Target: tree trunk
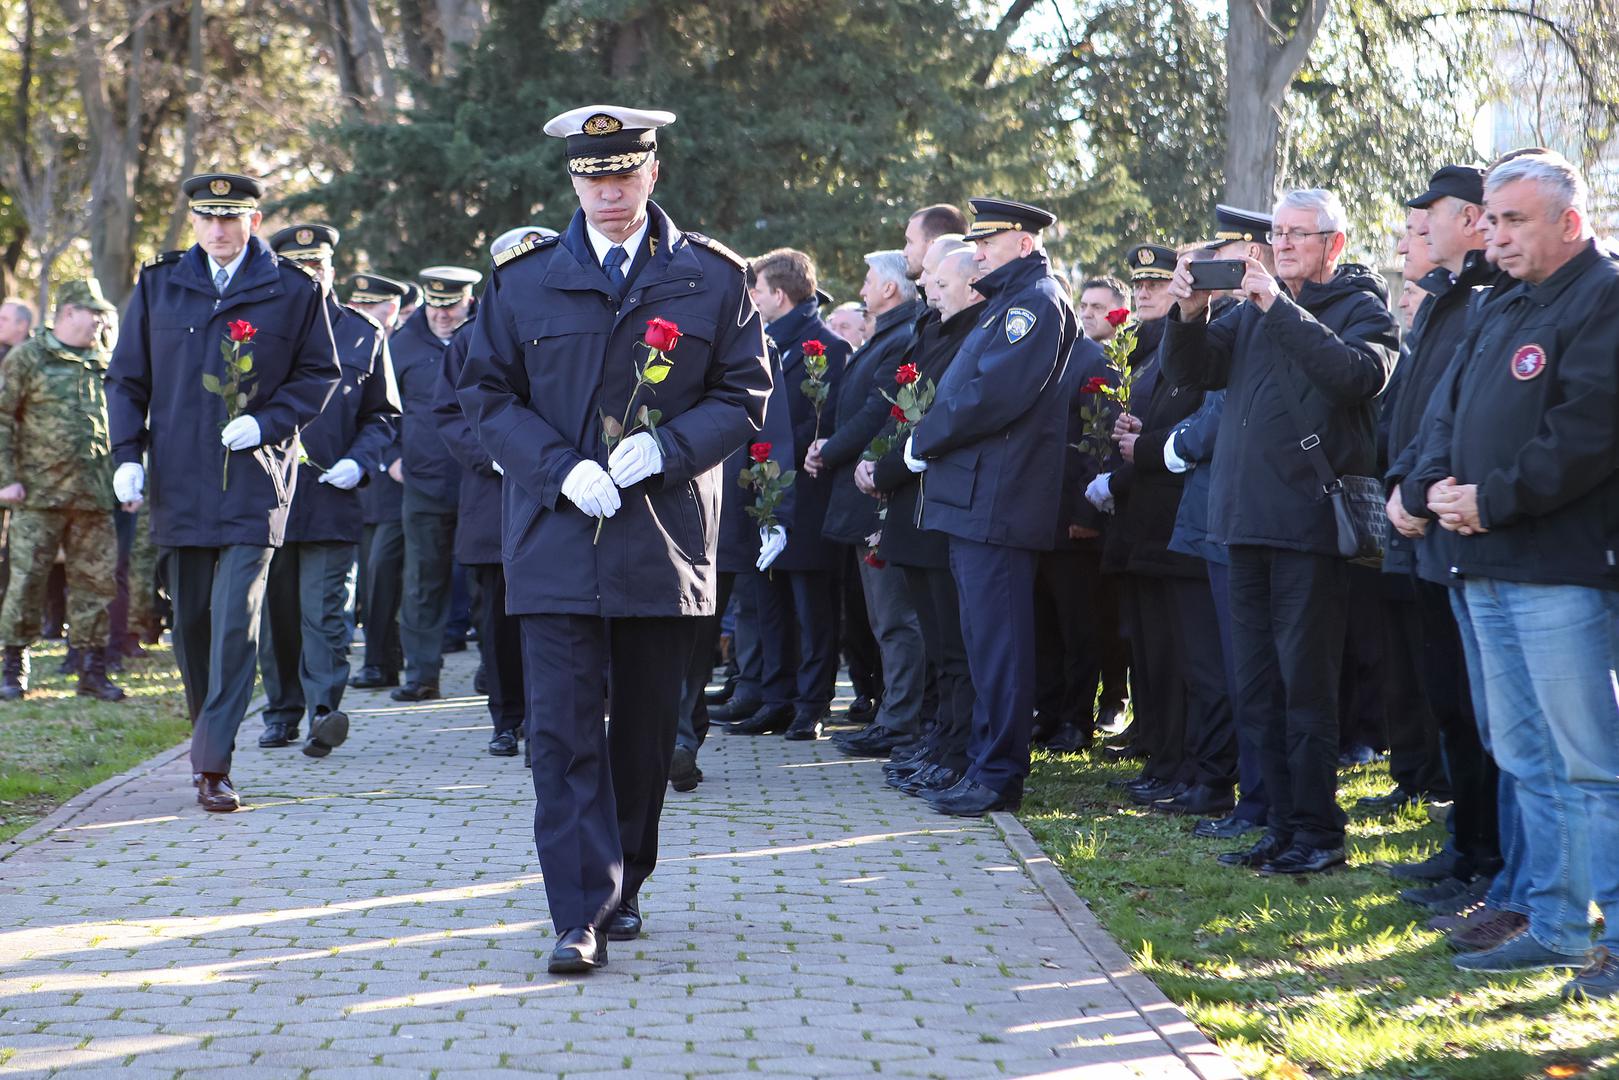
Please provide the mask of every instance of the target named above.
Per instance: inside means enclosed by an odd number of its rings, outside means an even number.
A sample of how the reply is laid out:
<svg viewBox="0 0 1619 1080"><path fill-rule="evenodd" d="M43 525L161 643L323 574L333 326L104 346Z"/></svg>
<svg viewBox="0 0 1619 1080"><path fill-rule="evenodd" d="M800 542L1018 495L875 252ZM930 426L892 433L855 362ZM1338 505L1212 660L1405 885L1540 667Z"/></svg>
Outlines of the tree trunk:
<svg viewBox="0 0 1619 1080"><path fill-rule="evenodd" d="M182 136L182 158L180 176L185 178L195 174L197 145L199 141L205 72L204 33L205 17L201 0L191 0L188 16L188 60L186 82L186 110ZM164 251L178 248L188 220L187 199L182 191L177 190L162 244Z"/></svg>
<svg viewBox="0 0 1619 1080"><path fill-rule="evenodd" d="M436 0L439 25L445 41L441 65L445 74L451 73L459 66L463 49L472 47L488 18L488 8L484 0Z"/></svg>
<svg viewBox="0 0 1619 1080"><path fill-rule="evenodd" d="M442 54L444 38L440 28L437 7L429 0L399 0L400 29L408 65L418 77L436 82L439 74L439 59Z"/></svg>
<svg viewBox="0 0 1619 1080"><path fill-rule="evenodd" d="M1295 29L1285 35L1271 22L1257 0L1228 0L1228 26L1226 42L1227 92L1226 200L1246 209L1268 210L1275 199L1282 111L1291 82L1305 62L1332 0L1305 0Z"/></svg>

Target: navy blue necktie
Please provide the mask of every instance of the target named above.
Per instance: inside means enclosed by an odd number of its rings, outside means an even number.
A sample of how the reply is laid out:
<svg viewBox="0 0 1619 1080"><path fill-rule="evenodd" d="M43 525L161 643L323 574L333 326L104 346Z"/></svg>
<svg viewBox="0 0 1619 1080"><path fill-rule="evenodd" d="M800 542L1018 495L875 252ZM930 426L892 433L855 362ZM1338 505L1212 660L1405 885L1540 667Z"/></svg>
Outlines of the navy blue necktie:
<svg viewBox="0 0 1619 1080"><path fill-rule="evenodd" d="M614 245L603 259L603 267L609 280L619 294L623 293L627 280L624 267L628 257L625 248L619 245Z"/></svg>

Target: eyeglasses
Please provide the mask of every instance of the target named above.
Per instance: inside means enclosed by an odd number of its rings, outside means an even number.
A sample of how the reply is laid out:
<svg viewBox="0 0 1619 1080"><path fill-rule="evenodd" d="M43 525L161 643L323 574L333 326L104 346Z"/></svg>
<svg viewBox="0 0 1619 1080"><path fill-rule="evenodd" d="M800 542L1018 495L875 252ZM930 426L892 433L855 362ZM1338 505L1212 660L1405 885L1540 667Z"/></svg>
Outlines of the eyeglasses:
<svg viewBox="0 0 1619 1080"><path fill-rule="evenodd" d="M1300 230L1283 229L1279 230L1273 230L1268 234L1272 243L1279 241L1297 242L1309 237L1332 235L1337 230Z"/></svg>

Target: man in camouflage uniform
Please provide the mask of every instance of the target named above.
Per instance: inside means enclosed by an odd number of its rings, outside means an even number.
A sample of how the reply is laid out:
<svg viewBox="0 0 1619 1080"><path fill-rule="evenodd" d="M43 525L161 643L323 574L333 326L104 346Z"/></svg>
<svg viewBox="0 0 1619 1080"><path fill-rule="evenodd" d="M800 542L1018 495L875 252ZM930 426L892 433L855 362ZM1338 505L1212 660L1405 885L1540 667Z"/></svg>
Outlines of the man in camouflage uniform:
<svg viewBox="0 0 1619 1080"><path fill-rule="evenodd" d="M112 464L103 376L108 355L100 344L103 329L116 312L93 278L67 282L59 291L54 326L46 327L7 355L0 377L0 500L13 508L10 540L13 574L0 616L4 658L0 700L15 700L27 691L28 648L39 629L45 583L59 547L65 549L69 597L69 642L83 657L77 693L107 701L121 700L125 694L107 678L108 608L114 595L117 548L113 516Z"/></svg>

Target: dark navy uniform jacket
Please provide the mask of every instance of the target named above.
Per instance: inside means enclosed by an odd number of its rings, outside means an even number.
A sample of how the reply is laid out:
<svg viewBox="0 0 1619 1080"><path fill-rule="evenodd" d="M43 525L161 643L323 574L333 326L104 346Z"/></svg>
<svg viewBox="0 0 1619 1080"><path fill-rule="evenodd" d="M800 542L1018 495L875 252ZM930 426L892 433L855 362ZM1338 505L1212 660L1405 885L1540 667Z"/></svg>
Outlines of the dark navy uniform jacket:
<svg viewBox="0 0 1619 1080"><path fill-rule="evenodd" d="M457 393L484 447L505 468L503 542L509 613L584 613L605 617L713 615L721 484L737 482L719 467L734 451L751 441L763 422L771 381L761 321L747 293L742 260L706 237L681 232L656 204L649 204L651 254L628 281L621 300L595 258L578 211L565 234L501 259L484 295ZM656 433L664 471L620 492L622 506L593 543L597 522L561 495L562 482L587 457L605 466L610 453L602 438L602 415L622 416L633 389L635 368L648 358L642 335L653 316L675 322L683 335L668 356L673 366L665 381L636 400L663 412Z"/></svg>
<svg viewBox="0 0 1619 1080"><path fill-rule="evenodd" d="M440 434L434 411L446 345L429 328L425 306L414 313L389 341L403 409L399 441L403 464L404 485L438 504L444 514L455 512L462 466L451 454Z"/></svg>
<svg viewBox="0 0 1619 1080"><path fill-rule="evenodd" d="M111 440L117 465L147 459L147 488L153 541L162 546L280 545L291 497L296 432L319 414L340 378L326 305L318 283L294 265L277 257L255 236L222 297L214 288L206 255L199 246L158 258L144 268L125 311L119 339L106 378ZM258 422L264 446L255 451L231 452L227 487L220 433L227 419L223 399L202 387L203 373L223 377L222 344L232 321L246 320L258 330L248 350L253 360L252 394L244 411Z"/></svg>
<svg viewBox="0 0 1619 1080"><path fill-rule="evenodd" d="M790 411L796 458L778 458L784 469L798 468L793 516L782 520L788 529L789 545L773 565L774 569L792 571L825 571L834 568L840 550L823 541L823 528L834 480L831 468L823 471L820 477L812 477L800 467L816 431L814 405L801 391L805 377L802 346L805 341L819 340L826 346L827 370L824 378L831 390L822 412L820 435L827 438L834 428L838 401L850 349L849 344L831 332L819 315L816 299L810 298L767 326L767 332L780 350L782 374L788 385L785 400Z"/></svg>
<svg viewBox="0 0 1619 1080"><path fill-rule="evenodd" d="M297 490L289 516L285 539L289 542L360 542L363 524L360 490L372 482L381 454L393 441L399 406L388 358L387 340L380 327L366 315L328 300L328 313L341 370L341 382L320 415L302 430L301 440L308 462L300 466ZM345 491L317 481L320 474L345 457L354 460L362 469L361 487Z"/></svg>
<svg viewBox="0 0 1619 1080"><path fill-rule="evenodd" d="M754 572L760 551L759 524L745 510L756 501L756 494L740 487L740 474L751 461L745 445L722 464L722 504L717 567L724 573ZM749 444L762 442L771 444L771 456L784 471L797 470L794 483L786 489L776 514L778 521L788 532L789 546L772 565L773 570L791 549L798 486L805 480L805 473L795 464L802 456L795 441L789 398L798 388L788 384L781 371L778 351L770 349L772 387L762 428Z"/></svg>
<svg viewBox="0 0 1619 1080"><path fill-rule="evenodd" d="M938 387L934 404L912 432L912 454L930 463L922 478L922 525L965 540L1033 550L1052 550L1061 500L1071 387L1064 374L1078 332L1075 316L1043 253L1038 251L997 268L973 285L986 299L985 311Z"/></svg>
<svg viewBox="0 0 1619 1080"><path fill-rule="evenodd" d="M454 559L465 566L501 563L502 479L463 411L455 388L461 375L471 340L473 323L469 322L461 327L444 352L434 408L434 417L443 441L462 468L454 546Z"/></svg>

